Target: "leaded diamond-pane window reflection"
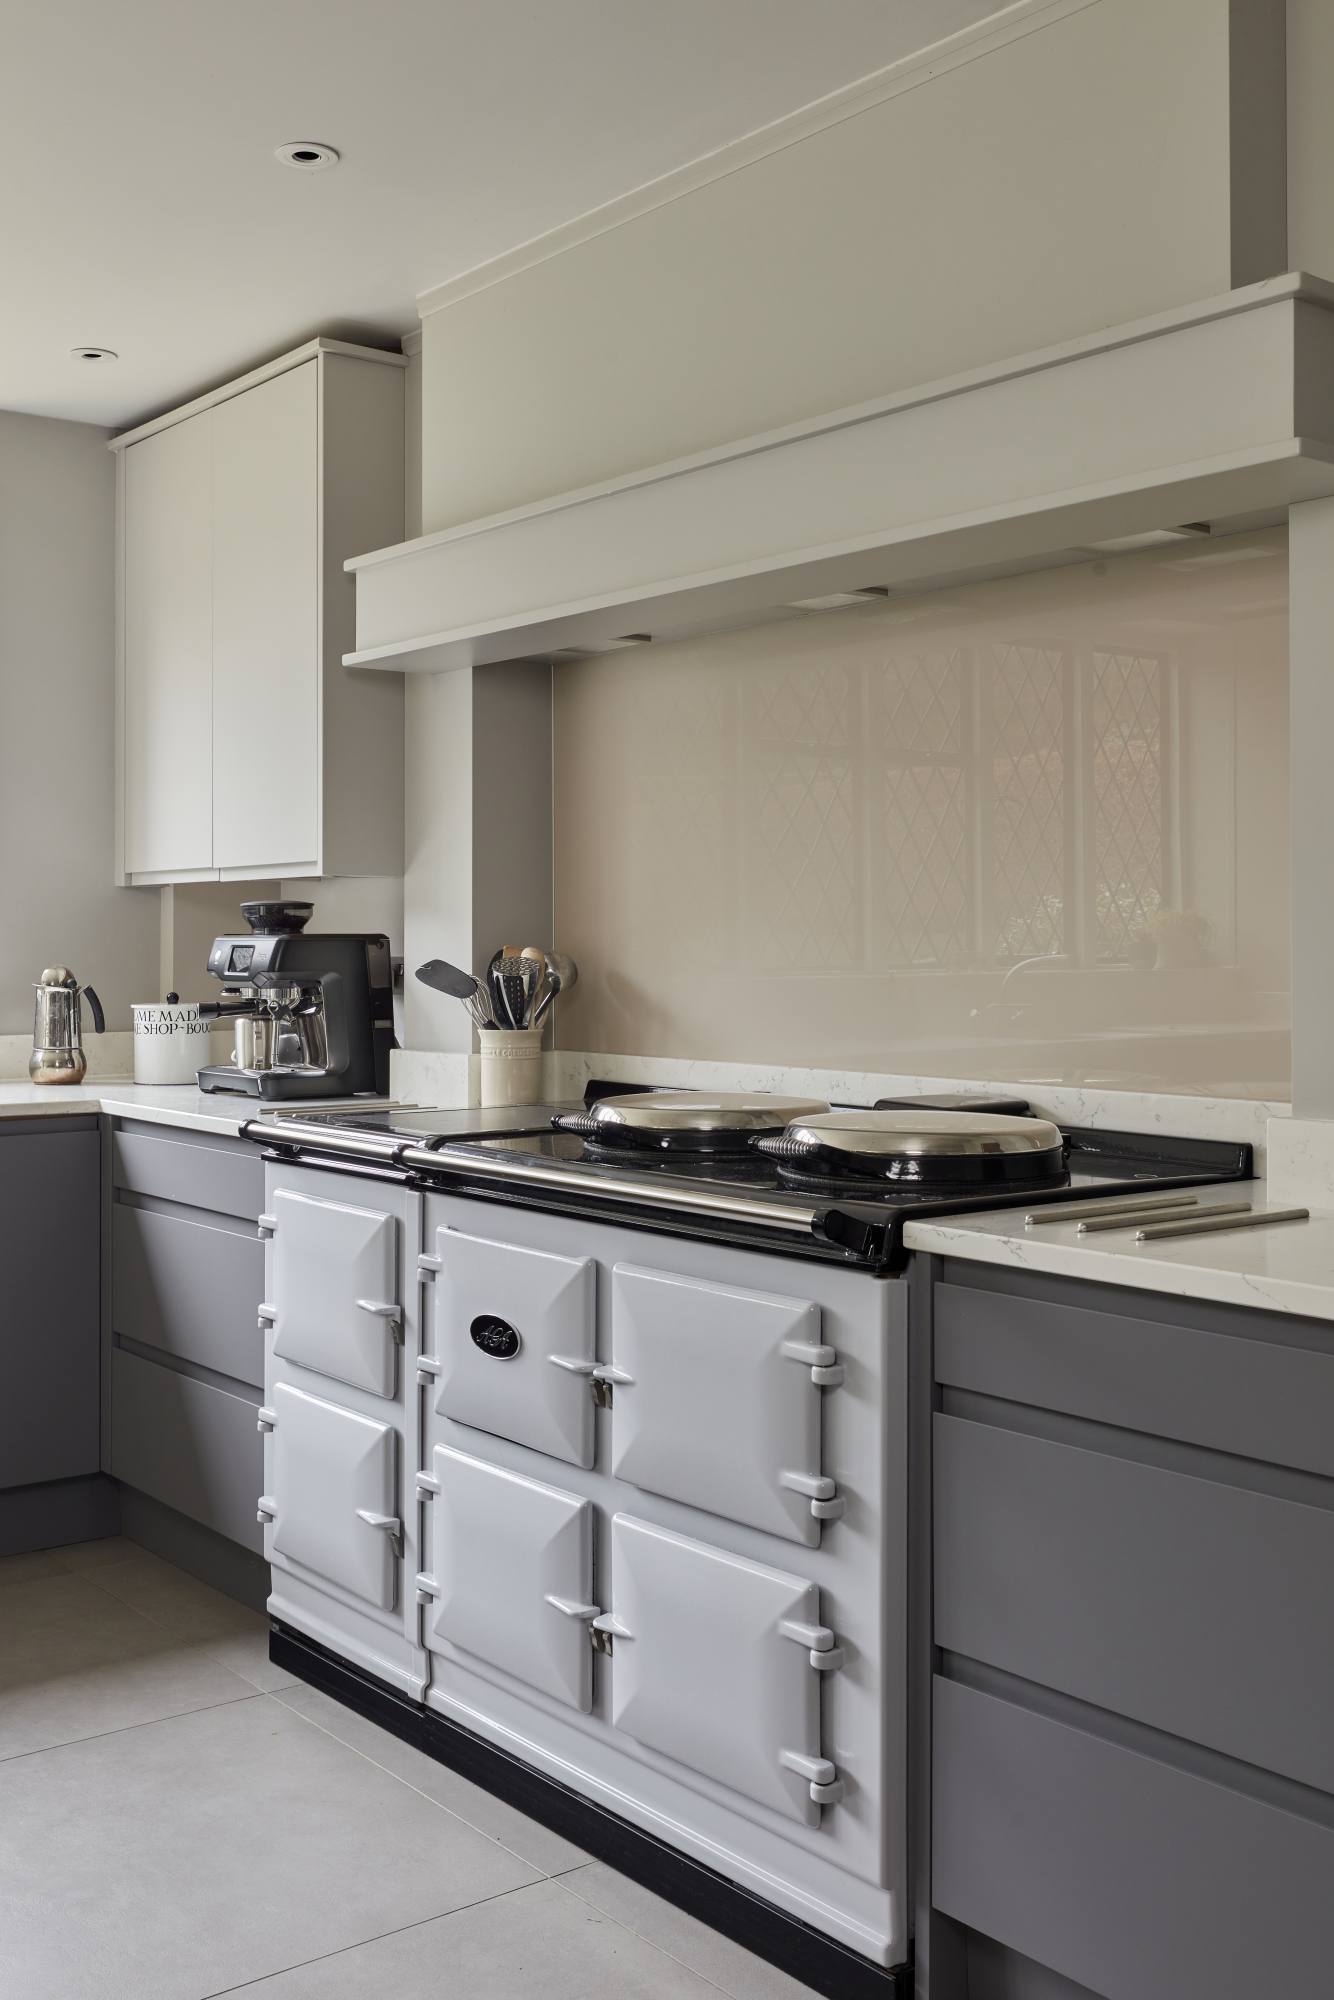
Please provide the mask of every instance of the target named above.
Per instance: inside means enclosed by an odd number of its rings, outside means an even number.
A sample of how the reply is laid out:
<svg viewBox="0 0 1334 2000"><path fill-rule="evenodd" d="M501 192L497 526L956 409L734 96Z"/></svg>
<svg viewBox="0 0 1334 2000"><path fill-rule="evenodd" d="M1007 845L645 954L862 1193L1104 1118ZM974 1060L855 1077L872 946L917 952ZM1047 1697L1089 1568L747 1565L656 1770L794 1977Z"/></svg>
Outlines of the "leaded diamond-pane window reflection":
<svg viewBox="0 0 1334 2000"><path fill-rule="evenodd" d="M1132 956L1154 914L1170 900L1168 665L1157 656L1109 649L1081 652L1054 642L1014 640L975 651L898 656L871 670L872 753L879 767L878 866L872 872L873 959L882 965L1012 965L1029 958L1059 954L1078 962L1123 962Z"/></svg>
<svg viewBox="0 0 1334 2000"><path fill-rule="evenodd" d="M1136 937L1163 906L1165 883L1165 788L1163 666L1159 659L1132 654L1095 652L1091 666L1092 802L1094 861L1093 943L1096 957L1126 958Z"/></svg>
<svg viewBox="0 0 1334 2000"><path fill-rule="evenodd" d="M876 870L872 887L877 955L883 964L954 963L974 953L974 897L969 852L972 790L965 758L967 717L971 696L971 662L956 649L943 655L900 653L880 666L872 709L879 782L878 853L891 863Z"/></svg>
<svg viewBox="0 0 1334 2000"><path fill-rule="evenodd" d="M1068 660L1058 648L1007 644L984 663L984 714L989 711L986 770L990 795L983 805L990 822L990 908L984 947L988 954L1007 962L1066 950L1071 885L1068 880L1066 723L1068 704Z"/></svg>

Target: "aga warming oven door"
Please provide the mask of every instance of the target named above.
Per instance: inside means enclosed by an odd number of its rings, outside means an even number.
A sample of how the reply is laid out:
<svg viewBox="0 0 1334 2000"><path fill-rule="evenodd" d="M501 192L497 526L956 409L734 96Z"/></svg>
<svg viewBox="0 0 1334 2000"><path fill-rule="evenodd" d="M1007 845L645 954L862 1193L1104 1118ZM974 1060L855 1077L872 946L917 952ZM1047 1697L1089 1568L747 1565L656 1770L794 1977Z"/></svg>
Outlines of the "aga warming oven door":
<svg viewBox="0 0 1334 2000"><path fill-rule="evenodd" d="M427 1704L883 1965L905 1957L906 1292L901 1283L860 1270L436 1192L426 1195L421 1261L424 1438L418 1478L421 1630L430 1661Z"/></svg>

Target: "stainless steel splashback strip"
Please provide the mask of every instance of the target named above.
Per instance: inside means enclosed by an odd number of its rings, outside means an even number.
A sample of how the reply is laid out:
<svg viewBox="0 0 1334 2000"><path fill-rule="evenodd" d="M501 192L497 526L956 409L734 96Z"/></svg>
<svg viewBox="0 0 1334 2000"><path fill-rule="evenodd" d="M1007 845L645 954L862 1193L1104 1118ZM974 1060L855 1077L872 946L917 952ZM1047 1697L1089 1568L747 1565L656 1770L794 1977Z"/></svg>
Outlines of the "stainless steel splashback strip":
<svg viewBox="0 0 1334 2000"><path fill-rule="evenodd" d="M687 1189L677 1182L670 1187L617 1173L614 1179L586 1172L573 1162L556 1167L471 1151L460 1153L404 1145L395 1157L406 1167L438 1171L443 1167L474 1176L535 1186L567 1194L573 1188L611 1200L649 1206L677 1214L690 1213L794 1233L813 1232L820 1212L807 1206L781 1206L758 1199L740 1198L699 1188Z"/></svg>

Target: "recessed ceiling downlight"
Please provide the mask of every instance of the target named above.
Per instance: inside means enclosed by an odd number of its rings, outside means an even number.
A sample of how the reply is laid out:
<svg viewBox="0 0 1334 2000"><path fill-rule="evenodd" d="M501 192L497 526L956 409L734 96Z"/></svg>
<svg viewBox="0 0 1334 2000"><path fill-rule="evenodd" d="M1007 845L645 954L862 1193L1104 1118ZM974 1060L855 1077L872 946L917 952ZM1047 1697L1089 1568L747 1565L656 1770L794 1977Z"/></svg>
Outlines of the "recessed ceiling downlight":
<svg viewBox="0 0 1334 2000"><path fill-rule="evenodd" d="M70 357L76 361L92 363L105 362L113 362L119 358L116 352L107 348L89 345L81 345L70 349Z"/></svg>
<svg viewBox="0 0 1334 2000"><path fill-rule="evenodd" d="M340 162L340 153L334 148L321 142L301 140L281 144L275 150L275 157L282 163L298 171L315 172L335 167Z"/></svg>

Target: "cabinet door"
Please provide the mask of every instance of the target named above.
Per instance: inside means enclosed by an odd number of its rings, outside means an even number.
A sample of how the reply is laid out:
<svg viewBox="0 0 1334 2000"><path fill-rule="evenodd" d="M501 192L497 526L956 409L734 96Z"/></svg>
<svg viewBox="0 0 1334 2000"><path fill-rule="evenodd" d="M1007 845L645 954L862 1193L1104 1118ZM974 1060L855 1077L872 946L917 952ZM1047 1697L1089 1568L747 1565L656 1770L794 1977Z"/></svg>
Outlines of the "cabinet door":
<svg viewBox="0 0 1334 2000"><path fill-rule="evenodd" d="M594 1422L590 1378L595 1356L595 1268L591 1259L569 1257L439 1227L434 1242L436 1265L431 1316L433 1359L437 1374L436 1410L449 1418L587 1468L594 1462Z"/></svg>
<svg viewBox="0 0 1334 2000"><path fill-rule="evenodd" d="M584 1711L592 1706L592 1654L589 1626L592 1579L592 1505L584 1499L452 1449L437 1447L432 1458L438 1493L432 1498L434 1579L438 1595L430 1618L428 1644L449 1643Z"/></svg>
<svg viewBox="0 0 1334 2000"><path fill-rule="evenodd" d="M396 1436L390 1426L281 1382L272 1390L272 1489L265 1508L272 1521L271 1552L273 1559L333 1584L379 1608L391 1609L396 1599L398 1552L394 1542L400 1530L396 1493Z"/></svg>
<svg viewBox="0 0 1334 2000"><path fill-rule="evenodd" d="M832 1634L818 1624L819 1590L804 1580L619 1514L612 1524L612 1592L614 1619L611 1721L638 1741L793 1819L818 1823L813 1783L834 1777L832 1766L820 1767L819 1674L813 1667L813 1641L828 1651L831 1664L842 1657L832 1649Z"/></svg>
<svg viewBox="0 0 1334 2000"><path fill-rule="evenodd" d="M89 1475L98 1468L99 1144L96 1131L48 1129L0 1137L0 1275L3 1281L0 1333L4 1385L0 1397L0 1489ZM43 1120L44 1127L58 1128L65 1120Z"/></svg>
<svg viewBox="0 0 1334 2000"><path fill-rule="evenodd" d="M207 871L213 864L213 823L211 783L212 697L210 474L212 412L204 412L128 447L124 453L123 556L124 684L123 690L125 867L129 873Z"/></svg>
<svg viewBox="0 0 1334 2000"><path fill-rule="evenodd" d="M213 842L215 863L221 870L311 868L318 863L317 476L317 364L313 359L217 406L213 413Z"/></svg>
<svg viewBox="0 0 1334 2000"><path fill-rule="evenodd" d="M839 1507L832 1480L822 1479L820 1460L821 1394L816 1378L824 1358L819 1307L798 1298L783 1298L619 1264L613 1272L613 1362L612 1469L616 1476L643 1488L807 1545L818 1542L821 1519Z"/></svg>
<svg viewBox="0 0 1334 2000"><path fill-rule="evenodd" d="M274 1356L385 1398L395 1394L395 1345L403 1323L398 1291L397 1220L383 1212L281 1189L272 1196L272 1300L265 1310L274 1327Z"/></svg>

